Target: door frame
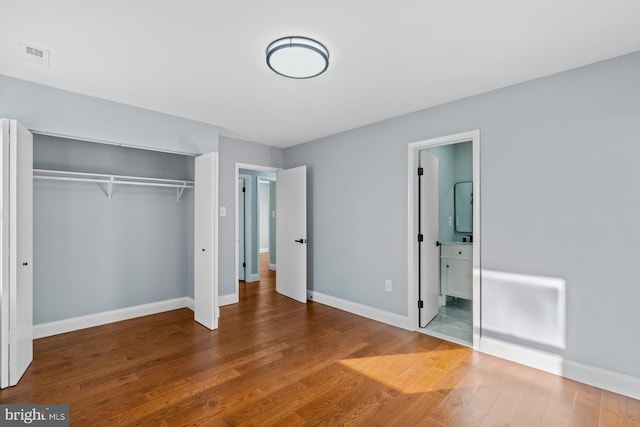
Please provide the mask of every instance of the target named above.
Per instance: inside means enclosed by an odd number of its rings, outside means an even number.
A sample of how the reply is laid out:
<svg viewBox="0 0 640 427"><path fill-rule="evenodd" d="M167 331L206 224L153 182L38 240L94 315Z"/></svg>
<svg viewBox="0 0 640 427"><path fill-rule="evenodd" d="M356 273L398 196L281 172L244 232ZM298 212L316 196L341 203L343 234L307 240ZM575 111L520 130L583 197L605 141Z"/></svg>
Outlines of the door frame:
<svg viewBox="0 0 640 427"><path fill-rule="evenodd" d="M408 325L411 330L418 330L418 278L417 274L418 260L417 240L418 230L417 205L417 171L419 159L419 151L423 149L471 141L473 157L473 190L474 194L473 215L473 299L472 303L473 317L473 348L478 350L481 332L481 277L480 273L481 245L480 210L481 203L480 168L480 130L465 132L408 143L408 232L407 236L408 260L408 311Z"/></svg>
<svg viewBox="0 0 640 427"><path fill-rule="evenodd" d="M239 250L238 243L239 233L238 218L239 200L238 191L234 191L235 196L234 209L234 235L235 279L235 297L233 303L239 303ZM272 172L276 173L283 168L235 162L234 181L236 184L240 176L240 169L244 169L265 172ZM245 227L245 252L246 250L246 239L247 231ZM246 270L245 271L245 278L247 277ZM247 207L246 202L245 204L245 210Z"/></svg>

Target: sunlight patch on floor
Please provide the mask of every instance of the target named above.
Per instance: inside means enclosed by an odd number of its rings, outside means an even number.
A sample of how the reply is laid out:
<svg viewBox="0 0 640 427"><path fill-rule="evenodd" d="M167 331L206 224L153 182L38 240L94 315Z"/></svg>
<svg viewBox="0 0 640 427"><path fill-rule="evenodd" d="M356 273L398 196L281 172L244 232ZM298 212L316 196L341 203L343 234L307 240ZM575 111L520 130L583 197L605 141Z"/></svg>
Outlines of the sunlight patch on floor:
<svg viewBox="0 0 640 427"><path fill-rule="evenodd" d="M340 360L341 364L361 374L406 394L422 393L430 391L437 390L437 384L460 359L468 353L468 349L461 348L457 349L436 350L404 354L397 354Z"/></svg>

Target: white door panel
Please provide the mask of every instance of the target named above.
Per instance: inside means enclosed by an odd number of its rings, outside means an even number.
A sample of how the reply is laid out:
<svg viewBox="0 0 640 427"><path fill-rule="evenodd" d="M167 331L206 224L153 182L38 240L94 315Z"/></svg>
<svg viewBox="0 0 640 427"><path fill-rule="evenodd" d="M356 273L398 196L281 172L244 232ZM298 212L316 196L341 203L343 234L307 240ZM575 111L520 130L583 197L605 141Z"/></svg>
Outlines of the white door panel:
<svg viewBox="0 0 640 427"><path fill-rule="evenodd" d="M420 163L423 170L420 187L420 228L424 238L420 250L420 268L421 298L423 302L423 307L419 312L420 327L424 327L438 314L440 289L439 282L439 248L436 244L439 238L438 227L439 223L438 198L438 158L430 154L423 149L420 153Z"/></svg>
<svg viewBox="0 0 640 427"><path fill-rule="evenodd" d="M33 358L33 162L33 135L15 120L2 119L2 132L0 163L2 182L1 188L2 214L2 225L1 229L2 253L1 273L2 281L1 297L2 305L0 349L0 386L4 387L16 385L30 364Z"/></svg>
<svg viewBox="0 0 640 427"><path fill-rule="evenodd" d="M245 187L245 182L244 178L238 178L238 219L237 217L238 228L238 270L239 280L245 280L246 268L245 221L245 217L246 213L245 208L245 198L246 194L243 190Z"/></svg>
<svg viewBox="0 0 640 427"><path fill-rule="evenodd" d="M198 322L210 329L217 329L218 325L217 309L218 305L217 296L218 291L217 280L217 193L217 172L218 160L217 153L208 153L195 158L194 230L195 234L194 263L194 319Z"/></svg>
<svg viewBox="0 0 640 427"><path fill-rule="evenodd" d="M307 239L306 182L306 165L277 172L276 187L276 248L278 269L276 283L277 292L303 303L307 303Z"/></svg>
<svg viewBox="0 0 640 427"><path fill-rule="evenodd" d="M5 119L0 119L0 175L1 181L0 190L1 194L0 201L2 205L1 209L2 215L2 225L0 231L0 243L1 259L0 268L1 272L0 289L1 289L0 300L1 305L0 310L0 388L5 388L9 386L9 346L10 336L9 323L10 311L9 254L9 170L8 166L9 158L9 120Z"/></svg>

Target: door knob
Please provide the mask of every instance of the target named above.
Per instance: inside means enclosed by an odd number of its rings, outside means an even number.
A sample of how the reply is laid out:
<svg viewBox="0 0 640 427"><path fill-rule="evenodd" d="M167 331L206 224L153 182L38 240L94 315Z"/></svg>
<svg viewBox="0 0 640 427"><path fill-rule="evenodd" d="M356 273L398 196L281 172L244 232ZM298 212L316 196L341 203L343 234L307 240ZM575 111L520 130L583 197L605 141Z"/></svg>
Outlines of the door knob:
<svg viewBox="0 0 640 427"><path fill-rule="evenodd" d="M27 266L29 264L27 262L23 262L22 264L23 266Z"/></svg>
<svg viewBox="0 0 640 427"><path fill-rule="evenodd" d="M299 243L303 244L306 243L306 239L301 239L303 238L295 240L293 241Z"/></svg>

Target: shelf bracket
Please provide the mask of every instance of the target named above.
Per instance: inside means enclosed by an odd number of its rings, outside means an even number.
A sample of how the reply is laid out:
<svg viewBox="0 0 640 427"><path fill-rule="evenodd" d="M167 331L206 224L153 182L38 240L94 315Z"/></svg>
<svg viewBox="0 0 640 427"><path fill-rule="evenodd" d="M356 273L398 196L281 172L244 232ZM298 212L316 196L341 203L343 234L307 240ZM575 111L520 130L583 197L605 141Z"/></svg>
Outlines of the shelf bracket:
<svg viewBox="0 0 640 427"><path fill-rule="evenodd" d="M112 181L107 184L107 199L111 200L110 199L112 198L113 189L113 185L114 177L110 177L110 181Z"/></svg>
<svg viewBox="0 0 640 427"><path fill-rule="evenodd" d="M186 184L184 182L182 187L178 187L176 188L177 192L177 202L179 202L180 201L184 191L186 187L185 188Z"/></svg>
<svg viewBox="0 0 640 427"><path fill-rule="evenodd" d="M112 199L114 181L114 177L110 177L110 179L107 183L106 190L100 182L97 183L107 197L107 199Z"/></svg>

